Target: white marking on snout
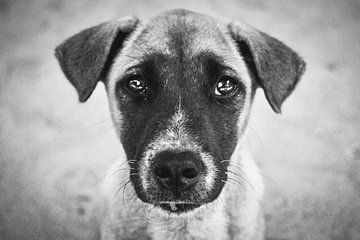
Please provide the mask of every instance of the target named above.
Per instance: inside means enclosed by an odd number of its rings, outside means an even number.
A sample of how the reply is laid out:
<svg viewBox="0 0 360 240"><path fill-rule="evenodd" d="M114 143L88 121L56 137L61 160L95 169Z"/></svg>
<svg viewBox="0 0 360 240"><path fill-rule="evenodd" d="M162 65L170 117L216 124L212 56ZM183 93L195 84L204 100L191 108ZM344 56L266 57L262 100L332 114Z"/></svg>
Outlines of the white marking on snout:
<svg viewBox="0 0 360 240"><path fill-rule="evenodd" d="M149 181L150 177L149 172L150 171L151 159L153 159L157 153L168 150L182 150L191 151L197 153L200 157L207 170L204 178L207 191L210 191L213 185L216 173L216 170L213 157L209 154L203 151L201 146L197 143L196 138L193 134L190 134L186 127L186 123L188 120L184 112L179 105L176 112L171 119L170 123L167 129L156 137L154 141L149 144L144 153L142 160L142 164L140 164L140 175L143 187L145 191L149 188Z"/></svg>

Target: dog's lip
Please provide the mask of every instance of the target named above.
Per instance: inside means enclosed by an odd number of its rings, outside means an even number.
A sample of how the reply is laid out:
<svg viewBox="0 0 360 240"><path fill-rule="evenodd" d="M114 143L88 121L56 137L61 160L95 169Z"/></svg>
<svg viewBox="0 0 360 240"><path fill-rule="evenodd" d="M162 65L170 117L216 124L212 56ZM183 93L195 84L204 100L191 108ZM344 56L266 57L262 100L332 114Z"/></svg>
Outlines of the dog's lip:
<svg viewBox="0 0 360 240"><path fill-rule="evenodd" d="M174 213L178 213L179 214L191 211L201 206L203 204L190 202L182 201L161 201L163 202L159 202L157 205L164 210Z"/></svg>

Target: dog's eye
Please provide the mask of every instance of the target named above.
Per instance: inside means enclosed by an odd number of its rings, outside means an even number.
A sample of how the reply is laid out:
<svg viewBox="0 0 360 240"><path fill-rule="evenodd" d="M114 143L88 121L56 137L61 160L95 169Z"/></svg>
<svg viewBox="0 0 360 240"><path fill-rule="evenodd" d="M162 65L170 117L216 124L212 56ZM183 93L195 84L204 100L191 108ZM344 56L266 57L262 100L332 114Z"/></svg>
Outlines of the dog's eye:
<svg viewBox="0 0 360 240"><path fill-rule="evenodd" d="M142 76L140 75L133 75L127 79L126 86L127 89L132 93L138 95L144 95L147 91L148 88L146 82Z"/></svg>
<svg viewBox="0 0 360 240"><path fill-rule="evenodd" d="M238 89L238 85L236 81L232 77L226 76L221 76L217 83L216 84L214 92L215 96L222 97L228 97L232 96L236 93Z"/></svg>

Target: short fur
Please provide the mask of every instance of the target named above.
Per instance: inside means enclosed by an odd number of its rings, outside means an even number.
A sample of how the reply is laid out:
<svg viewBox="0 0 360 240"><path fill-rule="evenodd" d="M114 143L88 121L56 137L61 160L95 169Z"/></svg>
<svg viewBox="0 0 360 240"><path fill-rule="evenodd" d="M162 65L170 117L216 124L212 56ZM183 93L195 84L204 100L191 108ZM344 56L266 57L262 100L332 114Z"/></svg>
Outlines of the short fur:
<svg viewBox="0 0 360 240"><path fill-rule="evenodd" d="M295 52L281 42L253 28L238 22L226 24L205 15L185 10L173 10L161 14L147 21L140 21L133 17L107 22L80 32L67 40L56 49L56 56L66 76L77 90L81 102L86 101L100 80L105 83L115 129L124 148L127 158L119 161L108 176L104 193L105 201L102 223L102 239L114 240L125 239L218 239L260 240L264 238L264 223L261 206L263 183L255 162L243 147L242 140L246 127L255 90L261 86L274 112L280 113L282 104L294 89L305 69L305 63ZM203 166L196 184L185 191L174 193L172 189L163 188L154 173L154 164L157 156L169 150L174 155L186 151L199 158ZM213 90L224 75L236 81L237 91L233 97L220 98L214 95ZM146 95L140 97L128 91L126 85L134 73L137 78L145 78L147 86Z"/></svg>

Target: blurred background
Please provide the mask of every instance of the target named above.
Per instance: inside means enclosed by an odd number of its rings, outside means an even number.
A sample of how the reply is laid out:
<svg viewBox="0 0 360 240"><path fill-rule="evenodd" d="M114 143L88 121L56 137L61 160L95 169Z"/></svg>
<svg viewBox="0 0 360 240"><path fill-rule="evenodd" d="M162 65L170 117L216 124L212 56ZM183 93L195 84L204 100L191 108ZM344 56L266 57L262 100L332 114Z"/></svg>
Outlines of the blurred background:
<svg viewBox="0 0 360 240"><path fill-rule="evenodd" d="M108 1L86 0L69 1L61 0L0 0L0 239L97 239L99 235L98 223L95 217L99 186L108 168L123 156L122 149L112 129L104 86L100 83L86 104L78 104L76 92L63 75L54 57L54 49L61 41L87 27L115 18L127 15L135 15L142 18L150 17L162 11L174 8L185 8L208 14L225 21L240 19L283 41L298 52L307 61L307 70L296 90L283 106L283 115L273 113L261 90L257 92L247 136L247 140L263 173L267 189L264 203L267 228L266 235L272 239L345 240L360 240L360 50L360 0L320 0L280 1L254 0L202 1L118 0Z"/></svg>

